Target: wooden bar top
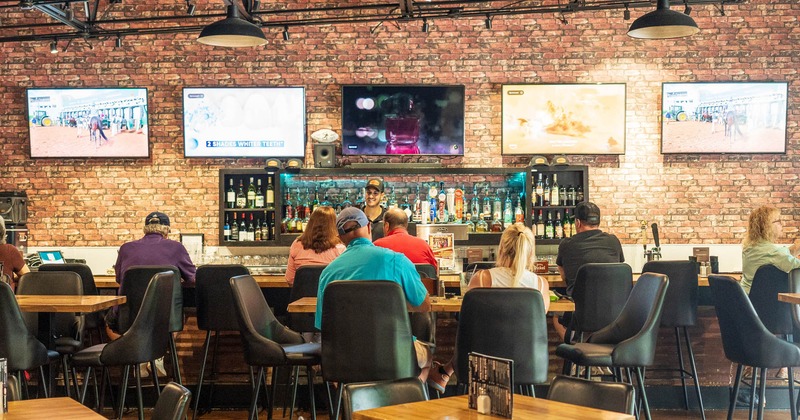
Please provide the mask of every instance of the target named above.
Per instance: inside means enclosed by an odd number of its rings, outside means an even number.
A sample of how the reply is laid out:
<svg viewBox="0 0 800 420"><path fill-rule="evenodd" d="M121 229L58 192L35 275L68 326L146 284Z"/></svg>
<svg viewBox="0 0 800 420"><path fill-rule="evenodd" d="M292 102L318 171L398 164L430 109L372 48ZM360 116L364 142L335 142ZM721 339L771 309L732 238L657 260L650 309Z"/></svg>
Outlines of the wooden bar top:
<svg viewBox="0 0 800 420"><path fill-rule="evenodd" d="M566 287L566 283L561 278L559 274L538 274L538 276L542 277L548 281L550 287ZM441 276L441 278L445 283L445 287L452 288L459 288L460 276L456 274L456 275ZM709 287L708 277L698 277L698 287ZM739 281L741 280L741 273L719 273L722 275L729 276ZM632 281L636 282L641 273L634 273Z"/></svg>
<svg viewBox="0 0 800 420"><path fill-rule="evenodd" d="M794 304L800 304L800 293L779 293L778 296L778 300L780 301L789 303Z"/></svg>
<svg viewBox="0 0 800 420"><path fill-rule="evenodd" d="M48 398L13 401L8 402L8 413L0 414L0 418L10 420L49 420L53 419L66 420L79 420L104 419L106 418L71 398L60 397L58 398Z"/></svg>
<svg viewBox="0 0 800 420"><path fill-rule="evenodd" d="M460 311L463 300L460 298L452 298L448 299L436 297L431 298L431 311L436 312L447 312L456 313ZM313 313L316 311L317 301L317 297L305 297L290 303L287 308L288 313ZM549 311L559 312L563 311L565 312L574 311L575 307L573 302L566 299L551 302Z"/></svg>
<svg viewBox="0 0 800 420"><path fill-rule="evenodd" d="M274 274L276 275L252 275L261 288L288 288L290 287L286 281L284 275ZM115 289L119 287L118 283L116 283L115 276L107 275L95 275L94 277L96 286L100 289Z"/></svg>
<svg viewBox="0 0 800 420"><path fill-rule="evenodd" d="M354 412L353 420L381 420L408 419L412 418L418 420L451 420L468 419L472 420L495 419L500 417L480 414L475 410L469 410L468 405L468 395L442 398L419 402L396 405ZM542 398L536 398L514 394L513 399L513 418L560 420L588 419L601 420L632 420L633 416L622 413L618 413L552 401Z"/></svg>
<svg viewBox="0 0 800 420"><path fill-rule="evenodd" d="M15 295L21 311L26 312L74 313L88 313L95 312L115 306L126 302L126 296L99 295L95 296L88 295L78 296L56 295Z"/></svg>

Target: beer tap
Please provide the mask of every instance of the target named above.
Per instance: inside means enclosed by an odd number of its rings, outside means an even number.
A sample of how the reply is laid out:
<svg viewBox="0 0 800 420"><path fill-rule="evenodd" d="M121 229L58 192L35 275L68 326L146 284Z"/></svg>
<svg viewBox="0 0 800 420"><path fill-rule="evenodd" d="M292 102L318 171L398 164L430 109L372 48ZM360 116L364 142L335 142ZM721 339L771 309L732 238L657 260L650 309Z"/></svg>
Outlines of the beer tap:
<svg viewBox="0 0 800 420"><path fill-rule="evenodd" d="M641 228L641 233L640 233L642 241L643 249L643 255L645 259L645 261L649 261L649 259L647 249L647 222L644 220L642 220L640 230Z"/></svg>
<svg viewBox="0 0 800 420"><path fill-rule="evenodd" d="M658 231L658 227L656 223L653 223L651 226L653 233L654 240L655 246L652 250L652 260L661 260L661 253L659 237Z"/></svg>

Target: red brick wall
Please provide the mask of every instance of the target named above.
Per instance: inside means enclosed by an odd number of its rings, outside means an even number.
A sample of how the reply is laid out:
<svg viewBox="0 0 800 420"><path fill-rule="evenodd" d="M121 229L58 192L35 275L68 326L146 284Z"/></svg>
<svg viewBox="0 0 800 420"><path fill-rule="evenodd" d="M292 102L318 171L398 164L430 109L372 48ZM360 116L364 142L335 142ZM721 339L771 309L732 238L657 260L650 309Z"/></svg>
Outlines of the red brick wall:
<svg viewBox="0 0 800 420"><path fill-rule="evenodd" d="M292 28L290 41L284 41L278 31L267 31L270 42L262 48L238 50L207 47L195 42L196 34L162 35L158 37L125 38L122 49L114 49L114 40L92 41L93 49L80 39L72 42L66 53L50 54L45 42L0 44L0 93L4 109L0 118L0 190L26 190L30 196L31 246L116 246L139 235L143 216L155 208L170 214L178 231L205 232L208 244L216 245L218 169L226 167L260 167L264 160L183 159L180 92L183 86L293 85L306 87L309 133L321 128L340 128L340 84L361 83L464 84L467 92L467 141L464 157L447 160L448 165L477 167L523 164L529 157L500 157L501 119L500 91L502 83L552 83L627 82L627 150L624 156L579 156L571 161L591 166L590 193L609 217L607 228L617 232L624 242L633 242L639 231L639 220L659 221L666 243L740 243L748 211L757 205L773 202L800 221L800 214L793 205L796 199L800 110L793 106L799 91L800 4L794 0L752 0L740 6L726 6L724 17L712 6L694 7L693 15L703 32L690 39L655 41L632 40L624 34L628 25L618 12L576 13L565 26L552 15L529 17L495 17L492 31L484 28L482 19L435 20L428 35L420 31L420 22L401 24L400 30L387 23L372 35L368 24ZM789 150L786 155L730 156L660 155L660 84L665 81L732 81L790 81ZM25 87L60 87L141 86L149 88L151 158L130 160L30 159L25 118ZM796 234L794 223L788 223L787 235Z"/></svg>

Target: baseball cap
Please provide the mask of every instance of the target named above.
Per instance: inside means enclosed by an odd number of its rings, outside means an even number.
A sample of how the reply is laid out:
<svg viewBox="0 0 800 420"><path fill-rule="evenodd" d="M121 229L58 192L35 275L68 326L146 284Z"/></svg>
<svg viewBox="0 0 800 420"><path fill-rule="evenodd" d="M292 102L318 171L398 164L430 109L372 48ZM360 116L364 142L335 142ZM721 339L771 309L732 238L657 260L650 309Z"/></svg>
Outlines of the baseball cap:
<svg viewBox="0 0 800 420"><path fill-rule="evenodd" d="M369 220L363 211L355 207L349 207L342 210L336 218L336 224L337 230L340 235L344 235L354 230L368 225ZM358 224L346 229L344 227L349 221L354 221Z"/></svg>
<svg viewBox="0 0 800 420"><path fill-rule="evenodd" d="M145 219L145 224L147 225L154 224L158 224L166 226L170 226L170 221L169 217L165 214L161 212L151 212Z"/></svg>
<svg viewBox="0 0 800 420"><path fill-rule="evenodd" d="M575 211L575 218L576 218L590 225L598 225L600 222L600 210L597 205L591 202L581 202L576 206Z"/></svg>
<svg viewBox="0 0 800 420"><path fill-rule="evenodd" d="M365 187L366 188L374 188L381 192L384 192L384 183L382 179L378 178L370 178L367 183Z"/></svg>

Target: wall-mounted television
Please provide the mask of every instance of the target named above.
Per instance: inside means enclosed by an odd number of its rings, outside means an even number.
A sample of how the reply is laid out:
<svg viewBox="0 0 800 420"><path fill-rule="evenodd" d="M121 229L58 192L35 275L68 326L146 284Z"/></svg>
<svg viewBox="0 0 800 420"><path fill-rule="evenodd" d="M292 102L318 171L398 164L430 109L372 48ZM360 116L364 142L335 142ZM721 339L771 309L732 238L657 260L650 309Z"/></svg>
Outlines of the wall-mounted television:
<svg viewBox="0 0 800 420"><path fill-rule="evenodd" d="M663 154L742 153L785 153L787 141L786 131L788 86L787 82L730 82L678 83L662 84L662 135L661 150Z"/></svg>
<svg viewBox="0 0 800 420"><path fill-rule="evenodd" d="M626 85L621 83L613 84L518 84L502 86L502 154L508 155L529 154L624 154L626 134Z"/></svg>
<svg viewBox="0 0 800 420"><path fill-rule="evenodd" d="M27 109L31 158L64 158L68 157L85 158L97 157L112 158L141 158L149 156L148 126L148 105L146 88L57 88L49 89L29 88L27 92Z"/></svg>
<svg viewBox="0 0 800 420"><path fill-rule="evenodd" d="M216 87L183 88L184 157L290 157L305 158L306 123L305 94L303 87L266 87L238 88Z"/></svg>
<svg viewBox="0 0 800 420"><path fill-rule="evenodd" d="M344 85L342 89L342 149L344 155L464 155L465 86L375 85Z"/></svg>

